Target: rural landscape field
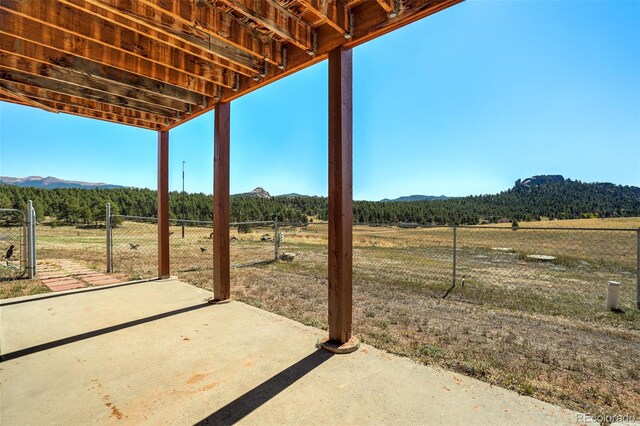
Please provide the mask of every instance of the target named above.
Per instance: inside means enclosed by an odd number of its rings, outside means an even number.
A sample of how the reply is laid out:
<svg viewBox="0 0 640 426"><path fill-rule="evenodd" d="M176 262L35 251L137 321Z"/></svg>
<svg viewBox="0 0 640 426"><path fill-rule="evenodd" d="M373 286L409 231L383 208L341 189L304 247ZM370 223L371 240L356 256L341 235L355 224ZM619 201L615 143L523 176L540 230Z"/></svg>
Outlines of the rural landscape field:
<svg viewBox="0 0 640 426"><path fill-rule="evenodd" d="M354 256L354 334L368 344L429 364L435 364L582 412L597 414L640 414L640 313L636 308L637 241L640 218L578 219L574 220L521 222L515 230L510 224L456 227L454 284L454 227L412 227L356 225L353 230ZM275 261L275 228L269 223L230 228L233 298L316 327L327 329L327 224L316 221L305 225L279 224L279 251L296 255L292 262ZM100 271L106 271L105 227L50 226L45 223L38 227L38 258L41 265L69 258ZM124 280L151 278L157 273L157 233L154 220L124 220L113 229L113 272ZM183 229L174 220L171 227L171 274L200 288L211 289L212 264L210 223L190 224ZM2 281L3 298L49 291L38 280ZM605 310L607 281L620 281L620 307L624 314ZM542 262L529 255L552 256Z"/></svg>

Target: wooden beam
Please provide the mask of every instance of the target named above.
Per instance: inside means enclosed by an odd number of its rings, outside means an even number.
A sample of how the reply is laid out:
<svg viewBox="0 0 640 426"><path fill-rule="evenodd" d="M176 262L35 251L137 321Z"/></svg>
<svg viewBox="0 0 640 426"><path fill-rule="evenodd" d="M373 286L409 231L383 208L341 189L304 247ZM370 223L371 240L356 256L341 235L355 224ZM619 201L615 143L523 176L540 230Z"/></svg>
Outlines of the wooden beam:
<svg viewBox="0 0 640 426"><path fill-rule="evenodd" d="M230 260L229 237L229 221L230 211L229 203L230 131L230 103L218 103L215 110L214 147L214 193L213 220L214 224L213 247L213 267L214 301L222 301L230 298Z"/></svg>
<svg viewBox="0 0 640 426"><path fill-rule="evenodd" d="M158 131L158 161L157 208L158 248L158 278L162 279L170 277L170 257L169 234L169 179L168 175L169 171L169 131Z"/></svg>
<svg viewBox="0 0 640 426"><path fill-rule="evenodd" d="M63 4L78 8L90 14L127 29L132 29L143 34L166 36L165 42L171 46L180 47L178 43L172 42L176 39L197 49L211 54L256 73L263 68L261 56L255 52L251 53L213 37L213 39L199 29L191 27L175 22L171 24L166 23L161 16L137 1L103 0L58 0Z"/></svg>
<svg viewBox="0 0 640 426"><path fill-rule="evenodd" d="M73 107L69 107L68 111L61 110L57 112L108 122L112 124L119 124L128 125L133 127L142 128L150 130L161 130L162 126L158 124L152 123L146 121L114 114L95 113L91 111L87 113L83 112L77 112ZM32 107L32 106L18 100L5 96L0 93L0 101L7 102L28 107ZM46 104L53 105L55 109L59 109L54 102L47 101Z"/></svg>
<svg viewBox="0 0 640 426"><path fill-rule="evenodd" d="M40 101L53 107L61 113L79 116L87 118L96 119L106 121L113 123L123 124L152 130L160 130L166 126L158 122L150 121L143 118L138 118L116 112L104 112L97 110L89 109L72 105L49 101Z"/></svg>
<svg viewBox="0 0 640 426"><path fill-rule="evenodd" d="M199 6L201 2L160 2L153 0L137 0L141 3L174 20L174 25L181 25L194 31L201 31L213 41L219 41L235 48L240 49L251 55L257 56L276 65L282 64L282 46L280 42L266 37L245 25L228 13L216 7L207 7L203 4Z"/></svg>
<svg viewBox="0 0 640 426"><path fill-rule="evenodd" d="M197 78L169 67L148 61L139 57L109 48L82 38L75 38L72 43L62 30L40 25L19 16L11 16L0 9L0 29L1 39L15 37L16 43L29 42L43 48L49 48L60 53L50 57L54 62L67 63L69 67L76 67L76 61L80 59L88 62L102 64L106 58L110 58L107 68L133 73L143 78L148 78L161 84L172 85L204 95L209 95L216 92L216 84L227 87L233 87L235 80L230 77L231 73L222 70L209 81L202 78ZM93 64L88 70L96 70ZM79 71L83 71L82 67L78 66Z"/></svg>
<svg viewBox="0 0 640 426"><path fill-rule="evenodd" d="M243 72L249 75L254 75L241 67L229 63L209 54L203 55L201 51L196 54L189 54L178 48L161 43L165 36L152 37L130 29L124 29L105 20L97 19L92 15L55 2L53 8L44 0L31 0L27 2L21 2L17 0L3 0L0 4L0 20L7 29L10 34L37 32L43 31L42 27L46 26L63 31L62 41L80 43L75 39L70 39L71 35L80 37L107 54L101 61L113 66L120 65L119 56L114 50L159 65L168 67L193 77L212 80L220 79L225 67L237 72ZM26 27L21 29L15 29L17 23Z"/></svg>
<svg viewBox="0 0 640 426"><path fill-rule="evenodd" d="M121 70L120 69L72 55L47 47L7 35L3 35L0 39L0 52L10 52L14 55L27 60L59 67L68 73L72 73L82 76L91 76L106 81L124 85L126 87L174 100L196 105L202 105L206 103L207 96L187 89L143 76L139 74Z"/></svg>
<svg viewBox="0 0 640 426"><path fill-rule="evenodd" d="M48 90L54 92L67 95L91 100L116 106L126 107L153 114L174 118L178 118L178 112L168 108L153 105L136 100L108 93L86 88L40 76L23 73L8 69L0 65L0 79L6 88L12 88L15 83L27 86L31 86Z"/></svg>
<svg viewBox="0 0 640 426"><path fill-rule="evenodd" d="M8 97L18 101L22 104L42 109L49 112L58 113L56 109L28 97L21 93L19 93L14 90L4 87L0 81L0 94Z"/></svg>
<svg viewBox="0 0 640 426"><path fill-rule="evenodd" d="M83 111L87 111L87 116L94 117L100 116L100 114L115 116L121 115L125 118L144 121L156 125L164 126L177 120L166 117L147 113L135 109L104 104L99 102L53 92L48 90L36 87L17 84L13 84L13 88L20 91L23 95L55 109L60 112L74 112L79 114ZM0 86L5 83L0 82Z"/></svg>
<svg viewBox="0 0 640 426"><path fill-rule="evenodd" d="M45 64L31 59L28 59L0 50L0 67L6 69L36 76L44 77L48 79L70 84L82 88L99 91L148 104L152 106L158 106L173 110L177 112L191 111L192 105L184 102L159 96L157 94L136 89L116 82L78 73L70 72L65 68L54 65ZM202 103L195 107L205 107Z"/></svg>
<svg viewBox="0 0 640 426"><path fill-rule="evenodd" d="M310 11L322 21L327 24L340 34L346 39L350 39L351 37L350 31L349 12L342 0L298 0L299 3Z"/></svg>
<svg viewBox="0 0 640 426"><path fill-rule="evenodd" d="M329 322L329 340L341 343L350 341L352 329L352 217L353 213L352 196L352 50L339 47L329 53L329 114L328 136L329 140L328 237Z"/></svg>
<svg viewBox="0 0 640 426"><path fill-rule="evenodd" d="M273 0L217 0L212 3L217 4L221 3L255 22L270 32L306 51L312 51L312 27L290 11Z"/></svg>
<svg viewBox="0 0 640 426"><path fill-rule="evenodd" d="M384 11L390 14L393 14L394 16L391 17L395 17L394 11L395 11L395 0L377 0L378 4L382 7Z"/></svg>

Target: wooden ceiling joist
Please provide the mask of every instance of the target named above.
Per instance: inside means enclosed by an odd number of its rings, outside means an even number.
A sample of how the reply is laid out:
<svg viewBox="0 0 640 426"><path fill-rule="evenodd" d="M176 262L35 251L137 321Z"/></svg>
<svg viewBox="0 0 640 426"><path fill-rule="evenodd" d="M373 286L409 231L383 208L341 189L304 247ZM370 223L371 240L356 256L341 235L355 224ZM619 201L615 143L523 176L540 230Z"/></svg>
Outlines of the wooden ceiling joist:
<svg viewBox="0 0 640 426"><path fill-rule="evenodd" d="M65 35L64 40L70 36L79 37L72 42L86 42L90 49L94 49L100 44L104 53L114 55L113 59L103 57L103 60L115 61L119 55L113 51L135 56L140 59L171 68L194 77L208 80L219 79L224 66L234 71L252 75L249 71L212 56L204 58L195 54L187 53L182 49L161 42L159 37L154 38L133 29L125 29L105 20L98 19L92 15L61 4L58 10L46 7L47 0L33 0L23 3L16 0L3 0L0 4L0 20L7 26L21 25L26 33L46 31L42 26L60 30ZM20 6L16 9L8 8L18 2Z"/></svg>
<svg viewBox="0 0 640 426"><path fill-rule="evenodd" d="M77 97L65 95L32 87L23 91L25 98L36 102L47 107L51 111L54 107L51 105L56 105L60 112L74 111L78 113L86 112L87 116L94 116L103 113L121 115L128 118L145 121L155 126L164 126L176 120L154 114L146 113L135 109L110 105Z"/></svg>
<svg viewBox="0 0 640 426"><path fill-rule="evenodd" d="M249 52L212 37L198 29L179 23L168 24L159 13L141 3L134 1L104 0L58 0L62 3L79 9L117 25L127 28L135 29L138 33L151 35L155 32L166 37L167 44L177 46L183 43L187 44L201 52L206 52L245 69L250 73L255 74L261 71L264 66L261 52Z"/></svg>
<svg viewBox="0 0 640 426"><path fill-rule="evenodd" d="M69 73L74 73L82 78L83 76L94 77L110 83L120 84L132 89L144 91L166 98L196 105L204 105L206 101L206 95L184 89L175 85L165 83L134 73L125 71L53 49L4 34L0 39L0 52L7 53L27 60L58 67Z"/></svg>
<svg viewBox="0 0 640 426"><path fill-rule="evenodd" d="M100 112L96 111L86 110L80 107L68 106L53 102L48 102L51 106L59 111L69 114L78 116L123 124L144 128L151 130L159 130L163 128L163 124L146 121L141 119L128 117L121 114Z"/></svg>
<svg viewBox="0 0 640 426"><path fill-rule="evenodd" d="M327 24L340 34L342 34L345 39L351 39L350 16L349 11L342 0L298 0L300 4L315 15L323 22Z"/></svg>
<svg viewBox="0 0 640 426"><path fill-rule="evenodd" d="M0 82L0 95L2 95L2 99L9 101L13 100L20 104L31 106L48 111L49 112L58 113L57 109L47 106L47 105L30 98L21 93L18 93L11 89L4 86L2 82Z"/></svg>
<svg viewBox="0 0 640 426"><path fill-rule="evenodd" d="M231 88L235 84L235 80L230 73L222 69L216 69L217 73L209 79L198 78L170 67L153 62L132 54L110 48L83 38L66 36L64 31L46 26L40 26L22 17L4 16L6 12L0 10L1 33L4 38L10 36L45 47L54 49L70 57L83 58L94 63L105 63L105 57L109 58L109 67L146 77L159 82L177 86L205 95L214 93L217 85ZM18 43L16 50L20 48Z"/></svg>
<svg viewBox="0 0 640 426"><path fill-rule="evenodd" d="M71 72L65 68L53 65L45 64L29 59L26 59L4 51L0 51L0 70L11 70L30 75L44 77L50 80L66 83L91 90L95 90L129 99L146 103L152 106L157 106L162 107L176 111L184 111L190 108L190 104L180 101L168 98L161 97L154 93L133 88L113 81L109 81L88 75L83 75ZM200 103L197 107L205 107L204 103Z"/></svg>
<svg viewBox="0 0 640 426"><path fill-rule="evenodd" d="M215 108L219 102L228 102L325 59L330 51L340 46L353 47L456 4L462 0L0 0L0 100L13 103L156 130L168 130Z"/></svg>
<svg viewBox="0 0 640 426"><path fill-rule="evenodd" d="M208 4L223 4L232 10L251 20L268 31L304 50L310 52L313 50L312 39L312 27L287 9L272 0L208 0Z"/></svg>
<svg viewBox="0 0 640 426"><path fill-rule="evenodd" d="M53 106L62 112L66 112L91 118L103 115L120 116L129 120L135 120L139 122L144 122L148 127L156 129L161 128L171 121L167 119L158 117L152 114L142 113L138 111L126 108L101 105L95 108L88 108L67 103L51 101L41 101Z"/></svg>
<svg viewBox="0 0 640 426"><path fill-rule="evenodd" d="M70 83L65 83L39 76L8 70L0 66L0 79L5 86L17 92L26 91L32 89L44 89L51 92L69 95L96 101L116 106L121 106L133 108L146 112L168 117L178 117L178 111L150 104L129 98L74 85Z"/></svg>

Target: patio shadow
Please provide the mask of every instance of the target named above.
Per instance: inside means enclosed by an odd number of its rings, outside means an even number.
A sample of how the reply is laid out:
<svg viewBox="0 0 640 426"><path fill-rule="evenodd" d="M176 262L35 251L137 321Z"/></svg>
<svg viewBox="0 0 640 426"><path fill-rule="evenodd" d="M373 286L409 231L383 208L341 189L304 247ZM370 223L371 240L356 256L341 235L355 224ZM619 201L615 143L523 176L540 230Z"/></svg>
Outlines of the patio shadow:
<svg viewBox="0 0 640 426"><path fill-rule="evenodd" d="M195 425L230 425L238 422L274 397L333 356L333 354L320 349L312 353L274 376L236 399L199 422Z"/></svg>

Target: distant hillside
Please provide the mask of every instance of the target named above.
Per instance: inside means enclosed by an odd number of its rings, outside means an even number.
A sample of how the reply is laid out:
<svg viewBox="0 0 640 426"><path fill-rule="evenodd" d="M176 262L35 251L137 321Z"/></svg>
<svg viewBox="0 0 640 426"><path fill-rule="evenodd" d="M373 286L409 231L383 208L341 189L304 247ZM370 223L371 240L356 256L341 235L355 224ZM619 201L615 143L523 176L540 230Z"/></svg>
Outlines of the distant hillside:
<svg viewBox="0 0 640 426"><path fill-rule="evenodd" d="M389 199L386 198L380 201L384 202L405 202L437 200L445 200L449 198L443 195L438 196L422 195L411 195L409 196L402 196L398 198L394 199Z"/></svg>
<svg viewBox="0 0 640 426"><path fill-rule="evenodd" d="M0 183L22 187L27 187L47 189L68 188L81 188L90 189L92 188L107 189L123 188L123 186L101 183L94 183L79 181L69 181L49 176L49 177L32 176L20 178L0 176Z"/></svg>
<svg viewBox="0 0 640 426"><path fill-rule="evenodd" d="M600 217L623 217L640 216L640 188L609 183L585 183L561 177L544 177L538 176L519 181L511 188L496 194L408 202L402 201L354 201L353 220L358 223L415 224L462 224L493 223L505 220L535 220L544 217L551 219L566 219ZM50 217L70 223L87 223L104 221L104 204L109 201L115 214L156 217L156 191L135 188L95 189L62 188L53 190L0 184L0 208L23 208L27 200L33 200L39 218ZM230 216L233 221L260 220L271 220L275 217L282 221L303 222L309 217L316 217L321 220L327 220L328 201L326 197L306 196L282 196L272 197L262 187L248 193L232 196L230 204ZM172 192L170 198L170 217L194 220L212 220L212 195Z"/></svg>

